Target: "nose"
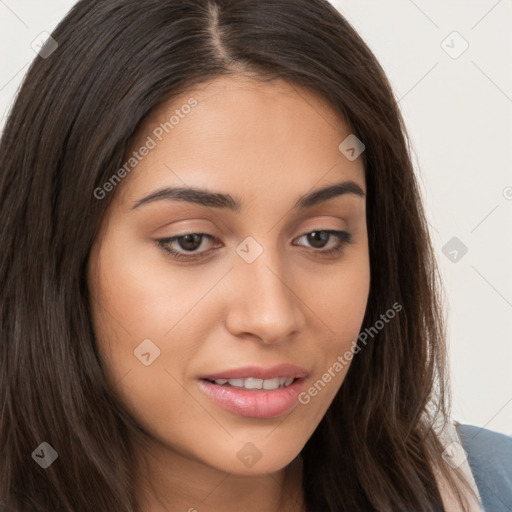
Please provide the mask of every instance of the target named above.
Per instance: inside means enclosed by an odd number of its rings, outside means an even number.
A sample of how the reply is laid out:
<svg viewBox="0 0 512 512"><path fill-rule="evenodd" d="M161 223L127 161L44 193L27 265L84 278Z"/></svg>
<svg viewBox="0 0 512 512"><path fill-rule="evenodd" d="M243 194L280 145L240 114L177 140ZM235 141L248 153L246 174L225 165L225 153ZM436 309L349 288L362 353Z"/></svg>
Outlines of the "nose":
<svg viewBox="0 0 512 512"><path fill-rule="evenodd" d="M226 327L234 336L241 337L253 336L257 338L266 344L274 344L285 340L303 328L306 320L303 309L304 305L298 294L297 285L291 277L290 271L285 270L285 265L276 258L270 256L270 251L264 251L262 255L252 263L248 263L240 259L235 263L235 267L231 273L232 285L230 292L229 305L226 321Z"/></svg>

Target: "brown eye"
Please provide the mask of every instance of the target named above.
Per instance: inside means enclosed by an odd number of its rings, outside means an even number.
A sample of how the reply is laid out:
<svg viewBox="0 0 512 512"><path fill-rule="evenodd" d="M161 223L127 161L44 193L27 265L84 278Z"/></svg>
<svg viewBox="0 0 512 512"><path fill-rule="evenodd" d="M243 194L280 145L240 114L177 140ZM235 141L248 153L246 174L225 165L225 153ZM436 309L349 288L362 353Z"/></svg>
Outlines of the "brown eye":
<svg viewBox="0 0 512 512"><path fill-rule="evenodd" d="M341 252L347 244L353 243L351 234L345 231L327 230L318 230L306 233L299 238L306 238L309 245L314 249L321 249L314 252L320 255L335 255ZM329 240L334 237L337 241L334 247L322 250L327 244Z"/></svg>
<svg viewBox="0 0 512 512"><path fill-rule="evenodd" d="M306 235L309 243L311 243L314 248L323 248L326 244L332 235L325 231L314 231Z"/></svg>
<svg viewBox="0 0 512 512"><path fill-rule="evenodd" d="M157 240L159 246L167 252L177 259L185 259L196 258L210 251L209 250L203 251L197 251L197 249L201 247L204 239L214 240L214 236L203 233L188 233L188 234Z"/></svg>
<svg viewBox="0 0 512 512"><path fill-rule="evenodd" d="M187 251L194 251L200 247L202 240L202 234L189 234L176 238L178 245L183 249Z"/></svg>

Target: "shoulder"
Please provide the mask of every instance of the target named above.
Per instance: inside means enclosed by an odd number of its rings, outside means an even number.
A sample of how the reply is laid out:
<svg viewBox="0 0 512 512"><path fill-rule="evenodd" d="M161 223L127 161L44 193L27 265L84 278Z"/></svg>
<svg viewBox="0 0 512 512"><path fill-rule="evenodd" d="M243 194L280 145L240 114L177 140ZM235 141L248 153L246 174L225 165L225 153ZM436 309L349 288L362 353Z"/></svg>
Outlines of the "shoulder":
<svg viewBox="0 0 512 512"><path fill-rule="evenodd" d="M480 494L485 511L506 510L512 510L512 437L483 428L465 424L455 423L462 446L467 454L467 459Z"/></svg>

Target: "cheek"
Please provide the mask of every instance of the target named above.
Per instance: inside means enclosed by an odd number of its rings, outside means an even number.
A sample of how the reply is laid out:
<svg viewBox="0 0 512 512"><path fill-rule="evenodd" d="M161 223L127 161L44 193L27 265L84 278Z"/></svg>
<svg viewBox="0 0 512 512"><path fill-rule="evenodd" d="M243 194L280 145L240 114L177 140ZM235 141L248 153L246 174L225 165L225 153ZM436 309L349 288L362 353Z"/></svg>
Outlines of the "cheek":
<svg viewBox="0 0 512 512"><path fill-rule="evenodd" d="M316 401L319 414L323 415L341 386L352 361L354 347L361 329L366 309L370 286L370 270L367 250L362 248L352 252L350 257L334 271L326 270L324 275L317 274L315 279L310 276L304 286L308 293L309 303L317 318L315 326L317 333L323 332L328 334L315 337L315 357L318 363L315 367L315 381L310 383L314 389L306 390L305 403Z"/></svg>
<svg viewBox="0 0 512 512"><path fill-rule="evenodd" d="M197 406L183 386L189 379L188 373L210 332L219 324L222 293L215 289L219 279L229 268L221 265L213 269L207 265L186 267L171 264L157 247L133 242L129 237L122 239L119 233L103 245L96 258L97 264L91 272L91 291L97 299L92 301L95 330L99 352L109 384L137 421L149 431L161 427L163 435L169 429L176 435L173 425L177 416L187 417L191 424L204 422L204 410Z"/></svg>
<svg viewBox="0 0 512 512"><path fill-rule="evenodd" d="M202 422L204 411L195 411L189 395L183 392L182 382L191 359L199 348L202 338L198 333L209 321L203 309L194 306L213 284L215 275L206 280L196 279L192 287L189 273L170 270L164 259L153 261L139 247L139 252L127 242L117 242L104 245L96 260L98 264L91 273L91 288L94 325L99 352L109 384L139 424L150 431L157 425L172 425L175 421L177 412L188 410L192 421Z"/></svg>
<svg viewBox="0 0 512 512"><path fill-rule="evenodd" d="M361 327L367 304L370 286L370 270L368 253L366 244L362 244L352 251L347 259L343 261L335 268L325 268L309 275L304 286L304 293L308 298L310 306L325 325L330 336L328 344L334 347L338 345L341 349L347 342L356 338Z"/></svg>
<svg viewBox="0 0 512 512"><path fill-rule="evenodd" d="M163 252L149 242L142 243L138 240L118 234L115 239L111 239L100 252L97 259L98 263L94 270L93 280L95 284L93 292L96 297L97 316L102 319L102 327L109 327L121 333L123 338L139 343L146 338L164 339L171 336L176 325L182 326L188 322L183 321L217 280L217 275L200 270L176 266L167 261Z"/></svg>
<svg viewBox="0 0 512 512"><path fill-rule="evenodd" d="M110 239L108 243L104 244L91 265L89 277L94 327L100 355L114 384L122 381L136 383L136 394L152 397L162 393L162 384L157 377L165 369L186 366L187 354L194 354L194 344L201 338L193 335L194 326L201 327L201 320L195 317L194 306L200 297L206 293L214 276L205 281L198 279L191 287L190 276L186 272L172 271L155 248L138 247L129 240ZM164 379L168 387L170 376L164 372ZM154 258L155 252L158 256L158 262ZM172 341L173 347L169 350Z"/></svg>

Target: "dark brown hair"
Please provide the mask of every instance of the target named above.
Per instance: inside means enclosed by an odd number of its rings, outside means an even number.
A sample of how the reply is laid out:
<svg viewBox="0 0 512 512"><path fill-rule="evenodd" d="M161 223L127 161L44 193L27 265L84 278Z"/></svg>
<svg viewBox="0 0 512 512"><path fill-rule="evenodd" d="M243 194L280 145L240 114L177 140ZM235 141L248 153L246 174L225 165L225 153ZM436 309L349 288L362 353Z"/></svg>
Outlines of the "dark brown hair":
<svg viewBox="0 0 512 512"><path fill-rule="evenodd" d="M0 323L0 407L0 498L7 511L136 512L129 433L138 433L137 427L106 384L93 333L86 269L90 249L113 193L98 201L93 191L109 180L124 162L124 155L140 124L156 107L195 85L228 74L249 73L262 79L279 78L322 95L364 143L371 286L363 327L371 327L395 301L404 308L354 359L344 383L322 421L302 450L304 469L303 485L308 512L372 511L433 511L443 508L434 473L436 466L456 490L457 477L441 459L442 447L432 428L433 420L448 417L443 316L437 272L403 122L388 81L376 59L348 22L326 0L81 0L51 34L59 46L48 58L35 57L7 120L0 147ZM30 457L43 440L56 448L60 458L44 471Z"/></svg>

